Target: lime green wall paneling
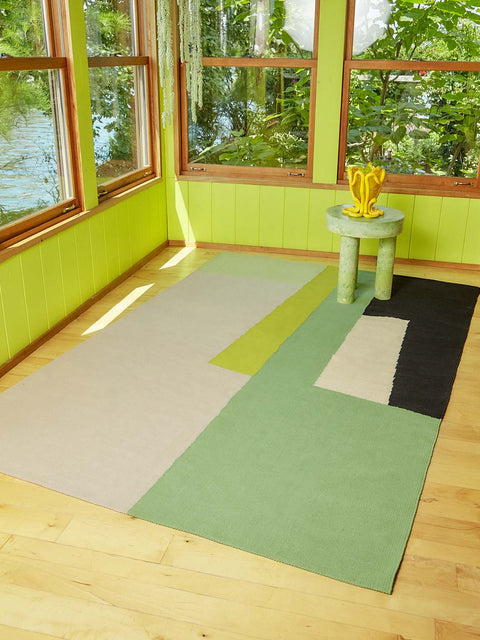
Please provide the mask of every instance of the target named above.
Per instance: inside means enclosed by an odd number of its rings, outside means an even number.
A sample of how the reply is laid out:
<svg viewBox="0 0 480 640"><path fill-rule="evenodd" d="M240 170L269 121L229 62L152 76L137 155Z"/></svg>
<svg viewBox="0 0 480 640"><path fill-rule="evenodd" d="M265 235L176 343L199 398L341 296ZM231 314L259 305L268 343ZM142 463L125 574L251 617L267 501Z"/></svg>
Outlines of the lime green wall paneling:
<svg viewBox="0 0 480 640"><path fill-rule="evenodd" d="M260 200L259 204L260 210L259 237L259 242L260 246L271 247L283 247L284 209L285 191L283 187L265 186L260 186Z"/></svg>
<svg viewBox="0 0 480 640"><path fill-rule="evenodd" d="M117 216L118 238L119 251L120 271L123 272L127 270L133 263L132 250L132 245L130 233L129 206L127 202L123 201L116 206Z"/></svg>
<svg viewBox="0 0 480 640"><path fill-rule="evenodd" d="M88 61L86 55L86 37L83 4L80 0L68 0L68 17L71 27L68 31L71 33L72 60L72 67L76 93L76 108L78 116L79 136L79 152L85 202L85 208L90 209L97 205L98 201L94 156L93 133L90 102L90 94L88 72Z"/></svg>
<svg viewBox="0 0 480 640"><path fill-rule="evenodd" d="M199 242L212 242L212 190L211 183L207 182L189 182L189 205L190 227L190 235L189 240Z"/></svg>
<svg viewBox="0 0 480 640"><path fill-rule="evenodd" d="M306 249L308 241L308 225L309 213L310 189L286 187L285 192L284 236L283 245L285 248L296 249Z"/></svg>
<svg viewBox="0 0 480 640"><path fill-rule="evenodd" d="M10 354L13 355L30 343L30 334L25 294L21 261L21 255L16 255L4 263L0 272L0 287L2 292L2 296L5 318L6 332Z"/></svg>
<svg viewBox="0 0 480 640"><path fill-rule="evenodd" d="M81 295L82 300L86 300L94 294L95 290L95 285L93 271L93 264L91 243L90 234L90 219L74 226L78 261L78 267Z"/></svg>
<svg viewBox="0 0 480 640"><path fill-rule="evenodd" d="M132 254L132 264L136 263L144 255L143 248L143 229L145 225L145 214L144 193L140 193L135 207L130 200L125 200L125 205L128 211L129 230Z"/></svg>
<svg viewBox="0 0 480 640"><path fill-rule="evenodd" d="M61 270L61 262L59 244L57 236L53 236L40 244L44 282L45 286L47 311L49 327L51 327L62 319L66 315L66 311Z"/></svg>
<svg viewBox="0 0 480 640"><path fill-rule="evenodd" d="M343 65L345 30L346 0L320 0L320 8L317 85L316 90L316 103L314 145L314 162L313 177L315 182L326 183L336 183L342 89Z"/></svg>
<svg viewBox="0 0 480 640"><path fill-rule="evenodd" d="M150 201L149 209L150 213L151 235L148 246L149 251L153 251L157 247L166 241L168 236L167 229L166 204L166 197L164 183L156 185L155 189L148 190Z"/></svg>
<svg viewBox="0 0 480 640"><path fill-rule="evenodd" d="M480 264L480 200L475 200L471 199L469 204L469 208L462 259L462 263L473 264Z"/></svg>
<svg viewBox="0 0 480 640"><path fill-rule="evenodd" d="M212 183L212 242L219 243L235 244L235 185L224 183Z"/></svg>
<svg viewBox="0 0 480 640"><path fill-rule="evenodd" d="M237 184L235 191L236 197L235 201L236 219L236 243L242 245L258 246L259 242L259 198L260 188L256 185L251 185Z"/></svg>
<svg viewBox="0 0 480 640"><path fill-rule="evenodd" d="M119 207L112 207L103 213L105 228L106 252L108 280L112 281L121 274L119 246L118 208Z"/></svg>
<svg viewBox="0 0 480 640"><path fill-rule="evenodd" d="M188 187L189 183L184 181L177 181L172 178L166 178L166 185L167 212L168 226L168 236L170 240L187 241L189 234L188 207Z"/></svg>
<svg viewBox="0 0 480 640"><path fill-rule="evenodd" d="M78 268L78 262L74 229L73 227L58 236L61 264L61 271L66 311L67 315L81 304L82 300Z"/></svg>
<svg viewBox="0 0 480 640"><path fill-rule="evenodd" d="M310 193L309 218L308 221L308 238L307 249L312 250L319 251L332 252L332 247L333 235L326 227L326 209L334 205L335 201L335 191L320 189L314 190L312 189Z"/></svg>
<svg viewBox="0 0 480 640"><path fill-rule="evenodd" d="M95 215L90 220L90 233L92 250L93 270L94 274L95 290L98 291L104 287L108 282L108 272L106 252L106 243L105 236L104 215Z"/></svg>
<svg viewBox="0 0 480 640"><path fill-rule="evenodd" d="M450 262L461 262L462 258L464 245L466 224L468 216L469 200L450 197L444 197L441 208L441 213L436 246L435 260Z"/></svg>
<svg viewBox="0 0 480 640"><path fill-rule="evenodd" d="M412 226L415 196L410 194L394 194L390 193L388 197L388 206L403 211L405 218L402 233L397 237L396 252L396 256L407 259L409 255L410 242Z"/></svg>
<svg viewBox="0 0 480 640"><path fill-rule="evenodd" d="M422 196L420 195L415 197L414 213L409 258L425 260L435 260L436 248L441 205L441 198L430 196Z"/></svg>
<svg viewBox="0 0 480 640"><path fill-rule="evenodd" d="M10 357L10 354L7 337L7 331L5 322L5 318L3 300L2 292L0 287L0 363L7 361Z"/></svg>
<svg viewBox="0 0 480 640"><path fill-rule="evenodd" d="M31 339L35 339L43 333L48 325L48 318L46 302L46 295L43 275L41 254L39 244L27 250L21 254L21 262L25 293L26 303Z"/></svg>

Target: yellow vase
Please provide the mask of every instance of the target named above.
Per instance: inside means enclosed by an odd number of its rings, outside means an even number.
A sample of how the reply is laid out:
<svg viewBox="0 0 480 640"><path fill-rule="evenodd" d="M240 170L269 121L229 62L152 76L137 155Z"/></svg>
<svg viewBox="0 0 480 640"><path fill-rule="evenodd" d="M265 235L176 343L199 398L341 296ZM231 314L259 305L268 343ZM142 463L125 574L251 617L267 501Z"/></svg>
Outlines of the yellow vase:
<svg viewBox="0 0 480 640"><path fill-rule="evenodd" d="M374 207L382 188L385 175L385 170L380 167L374 167L369 163L364 169L356 166L348 167L347 172L350 189L354 203L353 207L343 208L343 213L353 217L359 217L374 218L383 215L383 211Z"/></svg>

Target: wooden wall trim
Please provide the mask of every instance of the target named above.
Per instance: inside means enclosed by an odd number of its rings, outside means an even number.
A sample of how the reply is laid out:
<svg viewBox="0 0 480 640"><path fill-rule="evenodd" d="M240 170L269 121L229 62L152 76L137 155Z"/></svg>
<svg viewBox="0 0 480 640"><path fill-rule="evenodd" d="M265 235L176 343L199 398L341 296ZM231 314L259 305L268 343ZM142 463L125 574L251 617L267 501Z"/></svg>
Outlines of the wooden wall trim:
<svg viewBox="0 0 480 640"><path fill-rule="evenodd" d="M23 360L64 328L116 287L127 279L162 251L168 246L168 241L165 241L119 276L88 299L48 330L4 363L0 365L0 378L17 365Z"/></svg>
<svg viewBox="0 0 480 640"><path fill-rule="evenodd" d="M221 243L199 242L169 240L167 245L177 247L185 247L200 248L239 252L245 251L254 252L312 257L334 259L338 259L338 252L329 252L308 250L268 247L247 245L238 245ZM447 262L413 259L395 258L396 264L401 264L454 269L464 271L480 271L480 265L474 264ZM371 262L375 264L377 256L366 255L361 254L360 257L363 262L367 263Z"/></svg>

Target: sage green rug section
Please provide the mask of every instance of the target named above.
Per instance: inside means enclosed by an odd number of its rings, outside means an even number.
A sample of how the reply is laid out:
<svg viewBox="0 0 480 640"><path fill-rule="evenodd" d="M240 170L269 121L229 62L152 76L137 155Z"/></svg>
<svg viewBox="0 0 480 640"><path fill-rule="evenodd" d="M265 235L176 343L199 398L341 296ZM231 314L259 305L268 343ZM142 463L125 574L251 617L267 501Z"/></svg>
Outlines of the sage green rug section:
<svg viewBox="0 0 480 640"><path fill-rule="evenodd" d="M372 298L374 274L360 272L357 301L351 305L339 305L333 292L280 347L256 375L251 378L185 452L128 513L133 515L350 583L389 593L404 552L438 431L440 420L317 387L314 383Z"/></svg>
<svg viewBox="0 0 480 640"><path fill-rule="evenodd" d="M232 344L210 361L214 365L240 373L248 375L254 375L276 351L285 340L289 336L303 323L314 310L337 286L338 274L338 268L328 267L300 289Z"/></svg>
<svg viewBox="0 0 480 640"><path fill-rule="evenodd" d="M326 265L292 261L268 256L260 256L229 252L222 252L199 269L199 271L246 278L261 279L302 285L316 276L325 269Z"/></svg>

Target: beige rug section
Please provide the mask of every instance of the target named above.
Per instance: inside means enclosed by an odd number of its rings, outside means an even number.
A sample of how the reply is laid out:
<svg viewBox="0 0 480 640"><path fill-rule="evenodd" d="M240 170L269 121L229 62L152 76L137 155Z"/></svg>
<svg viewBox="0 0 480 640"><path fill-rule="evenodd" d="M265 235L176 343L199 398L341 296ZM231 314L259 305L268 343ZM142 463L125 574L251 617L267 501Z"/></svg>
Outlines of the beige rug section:
<svg viewBox="0 0 480 640"><path fill-rule="evenodd" d="M102 505L125 512L145 493L198 436L250 377L211 365L209 361L299 289L304 284L233 276L197 271L0 395L0 471Z"/></svg>
<svg viewBox="0 0 480 640"><path fill-rule="evenodd" d="M388 405L393 385L397 361L408 325L408 321L396 318L368 316L361 316L337 351L333 356L315 383L315 386Z"/></svg>

